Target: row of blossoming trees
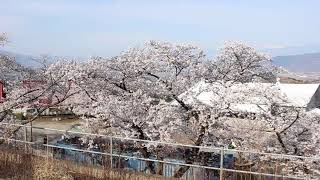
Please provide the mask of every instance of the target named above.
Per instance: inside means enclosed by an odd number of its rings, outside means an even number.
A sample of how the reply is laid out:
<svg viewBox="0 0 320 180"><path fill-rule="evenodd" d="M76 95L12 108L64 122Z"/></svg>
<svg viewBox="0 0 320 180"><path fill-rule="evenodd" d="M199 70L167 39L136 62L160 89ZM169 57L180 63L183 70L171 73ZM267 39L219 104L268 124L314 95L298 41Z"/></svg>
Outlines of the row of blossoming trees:
<svg viewBox="0 0 320 180"><path fill-rule="evenodd" d="M252 82L275 82L277 70L270 62L270 58L241 42L226 42L214 59L208 59L200 48L186 44L175 44L164 42L150 41L143 46L130 49L115 57L105 59L99 57L93 58L83 63L75 61L59 60L51 64L43 63L43 67L36 69L27 69L16 64L12 58L2 56L0 60L0 79L7 82L7 98L0 108L0 122L10 122L15 119L11 114L12 109L26 105L39 109L38 113L30 120L33 120L46 109L53 106L62 105L73 107L73 112L82 119L86 131L99 134L116 135L147 140L174 142L179 142L178 136L187 139L189 143L200 146L211 146L220 147L232 144L241 149L253 150L309 156L319 155L319 117L307 112L302 108L279 106L286 101L276 90L269 88L263 88L264 84L258 84L254 87L240 85ZM217 83L221 85L210 90L215 93L214 99L210 99L211 106L198 102L190 103L179 95L200 81L205 81L209 83ZM251 96L260 97L264 105L258 113L244 113L232 111L230 104L246 101ZM144 144L137 147L144 158L156 153L158 159L162 159L169 150L157 144ZM9 78L18 74L23 79L42 81L47 83L30 88L21 88L18 78ZM199 149L191 149L185 156L185 162L191 164L200 159ZM2 136L11 137L20 130L9 126L1 126ZM50 98L51 103L46 105L40 105L38 99L45 96ZM180 177L187 171L189 167L182 167L176 172L175 177ZM159 173L153 163L147 163L150 173ZM318 164L312 164L309 168L318 168ZM1 45L7 39L1 36ZM232 123L231 119L241 120ZM239 88L229 88L232 86L239 86ZM99 141L90 141L91 144Z"/></svg>

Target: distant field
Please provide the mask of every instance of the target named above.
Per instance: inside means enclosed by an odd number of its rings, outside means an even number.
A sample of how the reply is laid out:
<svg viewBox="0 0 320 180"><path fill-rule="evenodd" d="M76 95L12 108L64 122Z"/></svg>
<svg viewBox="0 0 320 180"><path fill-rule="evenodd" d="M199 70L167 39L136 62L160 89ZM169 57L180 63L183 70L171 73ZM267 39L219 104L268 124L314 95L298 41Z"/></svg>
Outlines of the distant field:
<svg viewBox="0 0 320 180"><path fill-rule="evenodd" d="M280 74L280 82L285 83L296 83L300 84L311 83L320 83L320 73L289 73L287 74Z"/></svg>

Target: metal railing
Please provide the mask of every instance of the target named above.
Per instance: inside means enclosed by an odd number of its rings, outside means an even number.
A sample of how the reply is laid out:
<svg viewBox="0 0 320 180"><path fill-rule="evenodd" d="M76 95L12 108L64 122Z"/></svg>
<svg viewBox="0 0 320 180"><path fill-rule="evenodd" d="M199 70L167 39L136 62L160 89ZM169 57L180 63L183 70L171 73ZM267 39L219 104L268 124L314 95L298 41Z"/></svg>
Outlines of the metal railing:
<svg viewBox="0 0 320 180"><path fill-rule="evenodd" d="M242 150L215 147L199 146L175 143L156 141L136 139L132 138L89 133L67 130L63 130L26 125L6 123L1 122L0 125L13 126L24 128L23 139L0 137L0 138L9 142L14 142L32 145L39 145L48 148L60 149L82 153L86 153L103 156L108 156L110 159L110 167L114 168L114 158L121 158L137 160L141 162L146 162L161 163L165 166L174 166L174 168L170 167L172 172L165 175L172 176L177 167L185 166L191 168L193 173L194 168L218 172L216 176L221 180L224 179L225 175L229 173L234 173L242 175L245 174L250 176L268 177L274 179L278 178L285 179L315 179L319 178L319 174L305 174L297 176L291 173L277 172L272 173L251 171L251 166L249 170L239 169L233 169L229 167L225 167L225 156L228 154L249 154L249 156L266 157L266 156L272 159L276 159L277 163L282 162L288 163L290 159L297 159L301 161L310 161L320 163L320 156L312 157L300 156L292 155L261 152ZM152 144L168 146L174 148L186 148L199 149L199 152L203 151L218 155L220 157L218 161L219 167L200 164L202 163L195 162L194 164L186 163L182 161L172 160L161 160L148 157L141 157L133 155L124 154L115 150L117 142L122 142L133 143L152 143ZM48 134L47 137L47 142L43 143L31 142L27 140L27 128L41 130L48 132L63 133L61 134L75 135L89 137L96 137L105 138L109 143L109 151L105 152L87 149L83 149L75 147L67 147L56 144L50 144ZM183 178L188 179L188 173L187 171Z"/></svg>

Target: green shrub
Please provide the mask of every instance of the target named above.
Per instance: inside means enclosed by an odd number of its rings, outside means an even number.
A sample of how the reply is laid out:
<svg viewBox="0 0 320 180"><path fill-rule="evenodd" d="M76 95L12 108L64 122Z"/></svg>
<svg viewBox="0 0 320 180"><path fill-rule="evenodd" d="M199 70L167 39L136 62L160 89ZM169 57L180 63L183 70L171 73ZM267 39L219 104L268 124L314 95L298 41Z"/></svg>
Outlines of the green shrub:
<svg viewBox="0 0 320 180"><path fill-rule="evenodd" d="M15 113L16 118L20 120L26 120L26 118L23 114L22 112L18 112L20 113Z"/></svg>

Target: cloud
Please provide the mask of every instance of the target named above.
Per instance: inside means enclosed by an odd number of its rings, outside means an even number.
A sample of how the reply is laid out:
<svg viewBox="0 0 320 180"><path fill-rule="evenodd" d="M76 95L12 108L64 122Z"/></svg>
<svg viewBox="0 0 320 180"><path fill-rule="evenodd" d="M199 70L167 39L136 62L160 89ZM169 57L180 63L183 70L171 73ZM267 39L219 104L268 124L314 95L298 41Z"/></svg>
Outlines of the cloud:
<svg viewBox="0 0 320 180"><path fill-rule="evenodd" d="M258 46L259 48L264 49L280 49L289 48L289 46L288 45L280 44L266 44Z"/></svg>

